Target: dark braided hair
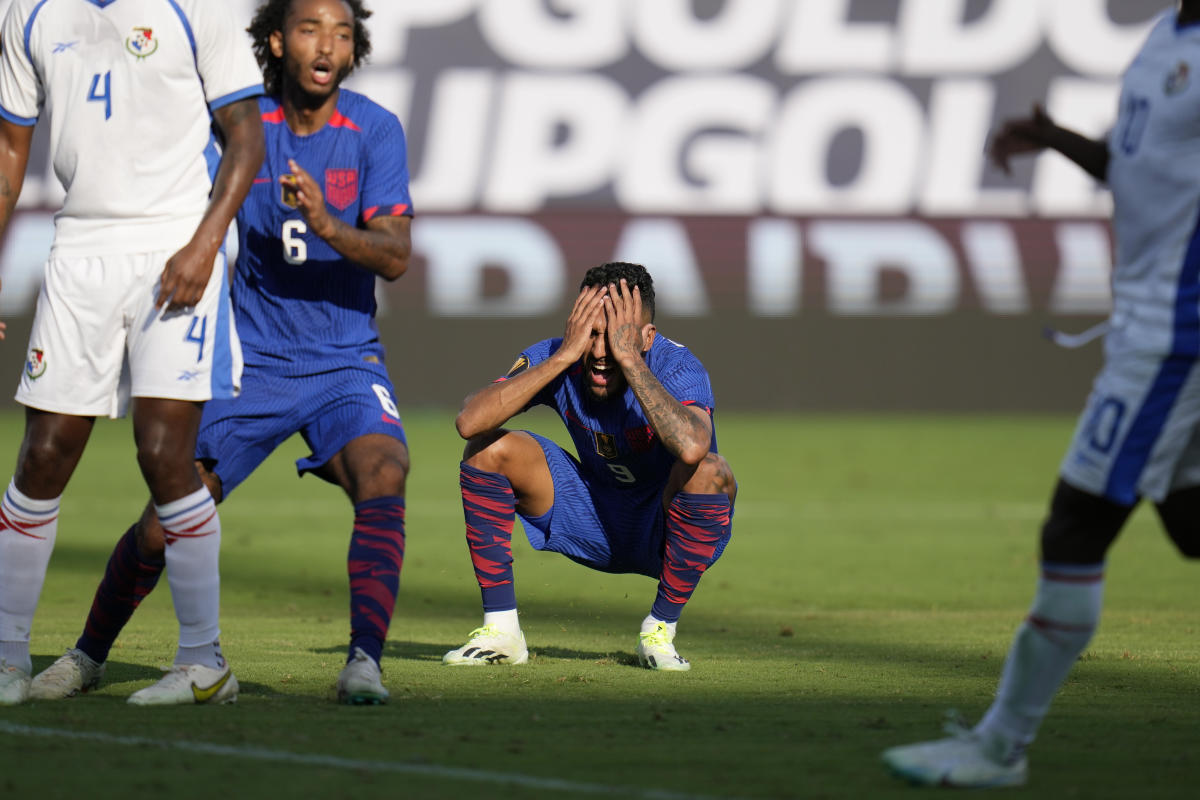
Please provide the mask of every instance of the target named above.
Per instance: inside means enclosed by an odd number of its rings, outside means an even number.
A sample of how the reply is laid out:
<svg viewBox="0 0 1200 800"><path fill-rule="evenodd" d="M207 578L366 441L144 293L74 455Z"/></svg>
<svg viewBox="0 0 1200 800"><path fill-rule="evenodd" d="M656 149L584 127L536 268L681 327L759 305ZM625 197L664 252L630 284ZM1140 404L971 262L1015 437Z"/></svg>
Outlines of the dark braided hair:
<svg viewBox="0 0 1200 800"><path fill-rule="evenodd" d="M627 262L610 262L588 269L581 283L580 289L595 286L605 286L611 283L619 286L619 282L623 277L631 291L636 286L639 290L643 308L649 311L652 321L655 313L655 292L652 278L644 266Z"/></svg>
<svg viewBox="0 0 1200 800"><path fill-rule="evenodd" d="M270 95L280 95L282 87L283 60L274 56L270 48L270 37L273 32L283 30L287 13L294 0L267 0L258 7L250 25L246 30L251 35L253 51L262 70L265 90ZM354 20L354 50L353 67L358 68L371 52L370 37L363 22L373 13L364 7L363 0L340 0L350 7Z"/></svg>

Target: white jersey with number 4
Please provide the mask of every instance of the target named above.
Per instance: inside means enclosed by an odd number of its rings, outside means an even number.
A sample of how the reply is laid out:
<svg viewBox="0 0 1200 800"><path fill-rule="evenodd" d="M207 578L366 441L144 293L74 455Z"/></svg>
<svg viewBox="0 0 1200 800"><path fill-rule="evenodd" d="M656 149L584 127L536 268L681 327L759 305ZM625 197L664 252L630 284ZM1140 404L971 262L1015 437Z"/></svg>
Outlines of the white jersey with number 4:
<svg viewBox="0 0 1200 800"><path fill-rule="evenodd" d="M0 62L0 116L17 124L30 125L47 116L54 169L67 194L56 220L54 255L64 257L138 253L177 249L190 240L206 208L219 153L211 131L211 109L262 93L262 79L245 32L226 0L13 0L3 23Z"/></svg>
<svg viewBox="0 0 1200 800"><path fill-rule="evenodd" d="M1110 156L1107 178L1114 200L1113 224L1117 248L1113 280L1114 302L1114 327L1127 327L1139 345L1160 353L1196 350L1194 341L1200 333L1200 157L1200 25L1178 26L1174 11L1159 17L1144 45L1124 74L1117 122L1108 140Z"/></svg>

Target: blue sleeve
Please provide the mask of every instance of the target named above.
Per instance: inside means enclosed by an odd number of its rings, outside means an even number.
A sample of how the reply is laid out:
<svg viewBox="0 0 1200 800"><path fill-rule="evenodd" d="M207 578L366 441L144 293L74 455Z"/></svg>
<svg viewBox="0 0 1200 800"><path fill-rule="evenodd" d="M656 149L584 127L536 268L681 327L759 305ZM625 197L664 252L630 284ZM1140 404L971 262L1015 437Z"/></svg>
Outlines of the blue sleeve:
<svg viewBox="0 0 1200 800"><path fill-rule="evenodd" d="M497 379L497 382L509 379L544 361L557 350L561 343L561 338L541 341L523 350L505 375ZM554 394L563 376L551 381L521 410L524 411L536 405L546 405L557 409Z"/></svg>
<svg viewBox="0 0 1200 800"><path fill-rule="evenodd" d="M365 160L366 164L362 193L362 215L364 223L377 216L389 216L412 215L413 211L409 188L409 177L406 140L402 125L394 115L384 111L372 127L366 149Z"/></svg>

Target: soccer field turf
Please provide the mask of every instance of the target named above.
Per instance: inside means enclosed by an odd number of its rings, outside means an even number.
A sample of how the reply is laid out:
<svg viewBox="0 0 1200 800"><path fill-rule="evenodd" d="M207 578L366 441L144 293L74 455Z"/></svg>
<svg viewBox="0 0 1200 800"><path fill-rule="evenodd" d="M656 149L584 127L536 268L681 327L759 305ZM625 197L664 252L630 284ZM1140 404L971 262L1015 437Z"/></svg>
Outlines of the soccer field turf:
<svg viewBox="0 0 1200 800"><path fill-rule="evenodd" d="M173 654L176 629L165 579L136 615L111 655L106 682L86 697L0 709L0 796L7 797L507 797L695 797L912 798L918 791L886 775L878 756L888 746L938 736L942 713L953 706L974 720L989 702L1011 635L1031 600L1036 570L1036 535L1071 422L1064 418L719 415L719 438L740 484L732 544L703 581L681 620L677 645L694 664L690 674L657 674L635 667L636 630L654 595L653 580L593 573L558 556L533 552L519 532L514 541L517 591L532 661L521 667L445 668L439 660L480 622L477 590L464 541L456 471L461 446L448 411L405 414L414 464L408 491L408 549L383 674L393 700L384 707L341 707L332 701L347 637L346 555L352 511L338 490L310 476L297 481L291 461L304 453L301 441L291 440L222 506L222 642L243 689L235 707L134 708L124 698L154 679ZM1060 694L1031 752L1030 797L1191 797L1200 778L1200 657L1197 571L1175 554L1150 511L1141 508L1112 551L1102 628ZM34 669L41 669L74 642L111 547L145 502L127 423L101 421L63 502L57 544L34 627ZM19 414L0 413L0 449L14 459L22 428ZM534 427L557 433L556 421L537 416Z"/></svg>

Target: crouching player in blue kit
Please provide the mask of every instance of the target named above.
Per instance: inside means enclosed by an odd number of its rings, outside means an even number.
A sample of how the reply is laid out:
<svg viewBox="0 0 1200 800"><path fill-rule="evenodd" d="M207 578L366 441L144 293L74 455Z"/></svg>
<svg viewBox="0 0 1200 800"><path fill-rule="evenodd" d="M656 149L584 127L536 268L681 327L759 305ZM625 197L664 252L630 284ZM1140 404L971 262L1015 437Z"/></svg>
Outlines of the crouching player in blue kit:
<svg viewBox="0 0 1200 800"><path fill-rule="evenodd" d="M545 340L525 349L507 375L468 397L456 421L459 434L468 440L460 473L468 546L482 594L484 619L465 645L444 655L446 665L526 663L529 653L518 622L510 539L517 514L534 549L554 551L593 569L615 573L638 573L658 579L658 592L636 644L639 661L650 669L684 671L691 666L673 647L677 620L703 572L719 558L729 541L736 484L728 463L717 452L713 415L714 399L707 371L688 349L658 334L653 323L655 294L651 277L641 265L610 262L587 271L562 337ZM541 435L501 428L511 417L541 403L559 413L578 451L578 459Z"/></svg>
<svg viewBox="0 0 1200 800"><path fill-rule="evenodd" d="M394 606L405 543L405 485L410 457L374 321L376 275L392 281L406 272L410 251L410 204L404 133L397 118L365 98L338 86L370 49L361 0L270 0L259 7L250 28L268 95L259 100L266 137L266 160L237 218L240 246L234 270L233 303L246 361L241 396L205 405L195 457L206 484L220 503L280 444L299 431L313 452L296 466L342 487L353 503L355 514L349 549L351 632L348 662L338 681L339 700L350 703L382 703L389 696L381 681L379 662ZM66 697L98 685L109 649L138 604L154 586L163 567L164 535L151 507L117 544L77 645L33 680L32 697L46 699ZM236 698L236 681L214 690L182 675L176 692L162 703L229 702Z"/></svg>

